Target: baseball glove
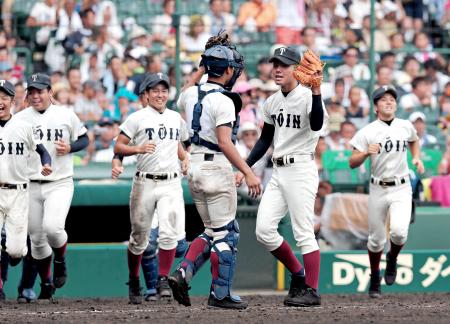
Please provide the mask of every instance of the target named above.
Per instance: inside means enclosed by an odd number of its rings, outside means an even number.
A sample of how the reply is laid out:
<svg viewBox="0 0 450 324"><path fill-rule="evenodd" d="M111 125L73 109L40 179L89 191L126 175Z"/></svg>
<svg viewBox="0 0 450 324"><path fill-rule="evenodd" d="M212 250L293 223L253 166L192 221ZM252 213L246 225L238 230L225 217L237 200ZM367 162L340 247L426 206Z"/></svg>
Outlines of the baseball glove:
<svg viewBox="0 0 450 324"><path fill-rule="evenodd" d="M294 76L302 85L310 87L320 87L321 83L323 79L323 69L325 65L316 54L312 51L308 49L304 54L299 64L294 71Z"/></svg>
<svg viewBox="0 0 450 324"><path fill-rule="evenodd" d="M229 47L232 45L230 40L228 34L222 31L217 34L218 35L212 36L210 37L205 45L205 50L217 45L222 45L228 47Z"/></svg>

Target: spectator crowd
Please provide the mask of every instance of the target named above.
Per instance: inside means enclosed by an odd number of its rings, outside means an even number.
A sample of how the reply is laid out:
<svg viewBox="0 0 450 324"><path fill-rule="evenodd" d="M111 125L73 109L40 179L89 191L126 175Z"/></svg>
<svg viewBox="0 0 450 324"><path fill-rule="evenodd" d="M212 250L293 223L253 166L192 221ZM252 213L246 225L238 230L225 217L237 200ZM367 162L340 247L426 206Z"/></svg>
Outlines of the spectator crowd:
<svg viewBox="0 0 450 324"><path fill-rule="evenodd" d="M2 17L0 35L0 78L12 81L16 88L15 112L26 108L24 79L28 72L45 72L51 76L54 99L65 109L72 109L88 127L91 143L87 151L80 156L78 163L101 162L111 161L114 139L118 133L118 125L129 115L143 106L138 88L146 73L165 72L171 78L170 108L176 109L175 65L175 27L179 22L181 37L180 69L185 83L196 70L207 38L221 31L226 31L244 54L249 69L243 73L233 89L241 95L243 101L239 149L243 157L247 155L256 141L262 125L261 108L266 98L279 89L271 79L271 64L267 59L279 44L292 46L301 52L309 48L318 53L327 64L322 94L330 119L318 146L318 157L326 150L350 150L349 140L357 130L370 122L370 97L367 91L371 74L369 67L370 29L370 0L251 0L247 1L213 0L179 0L182 5L180 20L174 19L175 0L144 0L132 1L138 10L132 12L133 3L126 1L78 0L3 0L2 5ZM444 152L438 172L448 174L450 169L448 129L450 125L450 65L449 60L450 0L382 0L375 3L375 23L374 44L376 52L375 86L394 85L399 93L399 116L410 120L416 128L424 148L434 148ZM269 42L271 47L267 52L262 52L258 59L246 54L249 47L258 50L260 45ZM264 160L265 165L256 165L260 177L266 180L270 156ZM19 48L30 49L32 59L28 61ZM30 8L23 19L16 19L25 8ZM316 161L320 170L322 162L320 158Z"/></svg>

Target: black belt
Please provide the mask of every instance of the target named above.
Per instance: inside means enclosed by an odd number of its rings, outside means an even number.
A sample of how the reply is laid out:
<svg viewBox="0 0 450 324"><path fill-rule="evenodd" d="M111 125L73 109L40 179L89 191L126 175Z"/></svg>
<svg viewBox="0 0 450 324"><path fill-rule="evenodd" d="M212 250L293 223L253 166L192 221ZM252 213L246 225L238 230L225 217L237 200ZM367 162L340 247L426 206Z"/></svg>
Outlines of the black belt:
<svg viewBox="0 0 450 324"><path fill-rule="evenodd" d="M153 180L165 180L169 179L169 175L167 174L154 174L146 173L144 176L145 178ZM138 177L144 174L138 171L137 170L136 175ZM174 173L173 178L177 178L177 173Z"/></svg>
<svg viewBox="0 0 450 324"><path fill-rule="evenodd" d="M391 181L375 180L372 176L371 178L371 183L374 184L382 186L395 186L397 185L396 181ZM406 182L406 181L405 177L404 177L400 179L400 184L405 184Z"/></svg>
<svg viewBox="0 0 450 324"><path fill-rule="evenodd" d="M291 157L288 159L287 160L288 163L287 164L284 160L284 157L278 157L280 158L273 159L273 163L280 167L280 166L284 166L288 164L289 163L290 164L294 163L295 161L294 157Z"/></svg>
<svg viewBox="0 0 450 324"><path fill-rule="evenodd" d="M308 154L305 154L300 157L297 154L297 159L296 156L290 156L285 158L285 156L283 156L276 158L272 158L272 162L277 166L280 167L284 166L289 165L299 160L307 159L308 160L313 160L314 158L314 154L312 153Z"/></svg>
<svg viewBox="0 0 450 324"><path fill-rule="evenodd" d="M50 183L55 181L49 180L30 180L30 182L41 184L45 184Z"/></svg>
<svg viewBox="0 0 450 324"><path fill-rule="evenodd" d="M21 188L25 189L27 188L27 184L14 184L4 183L0 183L0 189L11 189L16 190Z"/></svg>

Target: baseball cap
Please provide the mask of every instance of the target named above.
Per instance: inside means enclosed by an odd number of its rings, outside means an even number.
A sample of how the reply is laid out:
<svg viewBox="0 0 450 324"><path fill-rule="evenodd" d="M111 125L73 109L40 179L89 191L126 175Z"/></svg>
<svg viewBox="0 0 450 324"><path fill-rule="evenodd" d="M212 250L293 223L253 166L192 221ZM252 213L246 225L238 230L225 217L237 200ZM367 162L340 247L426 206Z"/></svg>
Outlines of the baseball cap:
<svg viewBox="0 0 450 324"><path fill-rule="evenodd" d="M388 86L384 86L380 87L373 92L372 97L373 97L373 101L376 105L376 103L384 94L389 93L393 95L396 100L397 98L397 92L393 86L387 85Z"/></svg>
<svg viewBox="0 0 450 324"><path fill-rule="evenodd" d="M10 82L6 80L0 80L0 90L4 91L6 93L10 96L14 97L15 95L15 89L14 85Z"/></svg>
<svg viewBox="0 0 450 324"><path fill-rule="evenodd" d="M98 124L100 127L107 126L107 125L112 126L114 123L113 119L112 119L108 117L103 117L99 120Z"/></svg>
<svg viewBox="0 0 450 324"><path fill-rule="evenodd" d="M45 74L40 73L36 73L27 78L27 90L30 88L43 89L51 87L51 81L49 76Z"/></svg>
<svg viewBox="0 0 450 324"><path fill-rule="evenodd" d="M144 81L145 83L145 89L153 88L154 87L160 83L162 83L168 87L166 88L170 88L170 81L167 75L166 75L162 73L151 73L153 74L149 74Z"/></svg>
<svg viewBox="0 0 450 324"><path fill-rule="evenodd" d="M295 49L287 47L280 47L275 50L274 55L268 61L272 63L274 60L278 60L287 65L290 65L299 64L300 60L300 55Z"/></svg>
<svg viewBox="0 0 450 324"><path fill-rule="evenodd" d="M413 123L420 119L425 122L426 121L426 117L424 113L419 111L418 111L411 113L411 115L409 117L409 121Z"/></svg>

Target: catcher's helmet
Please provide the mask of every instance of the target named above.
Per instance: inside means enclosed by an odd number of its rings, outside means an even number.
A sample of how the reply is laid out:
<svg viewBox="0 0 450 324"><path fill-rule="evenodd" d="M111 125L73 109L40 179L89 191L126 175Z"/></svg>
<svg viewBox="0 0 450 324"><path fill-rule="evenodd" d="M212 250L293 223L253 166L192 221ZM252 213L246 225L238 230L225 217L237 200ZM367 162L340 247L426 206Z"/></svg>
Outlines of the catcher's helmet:
<svg viewBox="0 0 450 324"><path fill-rule="evenodd" d="M235 61L233 50L225 46L221 45L216 45L206 50L202 55L202 60L203 64L208 75L216 77L222 76L226 69L226 68L231 67L243 69L243 64Z"/></svg>

